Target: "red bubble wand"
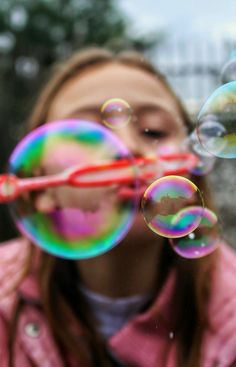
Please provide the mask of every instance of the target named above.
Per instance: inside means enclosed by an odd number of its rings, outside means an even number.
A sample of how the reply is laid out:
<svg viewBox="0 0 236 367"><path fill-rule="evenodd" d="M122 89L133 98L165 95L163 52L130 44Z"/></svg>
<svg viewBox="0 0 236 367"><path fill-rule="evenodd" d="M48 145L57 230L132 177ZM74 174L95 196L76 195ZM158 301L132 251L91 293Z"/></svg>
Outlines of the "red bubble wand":
<svg viewBox="0 0 236 367"><path fill-rule="evenodd" d="M194 154L188 153L163 154L158 157L143 157L126 159L122 159L115 161L85 166L77 166L69 168L60 173L54 175L25 178L19 178L12 174L6 174L0 175L0 203L9 202L16 199L24 192L43 189L65 185L77 187L94 187L114 185L127 185L137 180L141 182L146 182L152 179L156 179L162 176L186 174L197 165L198 159ZM160 163L161 171L158 176L157 163Z"/></svg>

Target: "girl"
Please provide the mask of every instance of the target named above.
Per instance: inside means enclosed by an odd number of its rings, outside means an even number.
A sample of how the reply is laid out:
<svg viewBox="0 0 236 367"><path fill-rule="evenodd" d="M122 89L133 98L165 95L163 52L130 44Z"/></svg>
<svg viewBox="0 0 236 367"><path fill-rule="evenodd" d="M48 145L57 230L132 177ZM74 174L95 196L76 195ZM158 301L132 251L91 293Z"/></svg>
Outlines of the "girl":
<svg viewBox="0 0 236 367"><path fill-rule="evenodd" d="M236 258L234 252L223 244L217 251L201 259L189 260L180 257L170 250L165 241L147 228L142 216L138 213L133 227L119 245L102 255L86 260L65 260L39 250L25 238L17 239L1 247L0 266L1 277L0 290L0 350L1 366L27 367L31 366L50 367L72 366L85 367L104 366L167 367L228 367L236 365ZM32 130L43 124L53 121L74 118L94 121L101 125L100 107L105 100L117 97L124 99L132 106L134 117L130 123L115 132L135 156L147 156L156 150L154 143L158 138L158 149L170 144L180 146L190 126L190 121L182 106L162 76L140 55L129 52L116 55L104 50L90 49L76 54L66 62L58 66L52 78L44 89L29 120L29 129ZM212 208L204 179L194 180L203 193L207 208ZM43 210L46 201L40 199L37 205Z"/></svg>

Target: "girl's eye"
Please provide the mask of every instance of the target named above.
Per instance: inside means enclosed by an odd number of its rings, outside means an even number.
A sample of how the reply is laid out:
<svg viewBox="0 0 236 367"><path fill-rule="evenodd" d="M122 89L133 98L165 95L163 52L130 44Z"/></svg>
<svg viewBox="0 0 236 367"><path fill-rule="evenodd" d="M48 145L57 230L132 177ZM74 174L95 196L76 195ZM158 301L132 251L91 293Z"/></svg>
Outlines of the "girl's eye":
<svg viewBox="0 0 236 367"><path fill-rule="evenodd" d="M153 139L151 138L156 139L163 139L167 137L168 135L169 134L165 131L161 130L150 129L146 128L147 129L142 130L141 134L148 138Z"/></svg>

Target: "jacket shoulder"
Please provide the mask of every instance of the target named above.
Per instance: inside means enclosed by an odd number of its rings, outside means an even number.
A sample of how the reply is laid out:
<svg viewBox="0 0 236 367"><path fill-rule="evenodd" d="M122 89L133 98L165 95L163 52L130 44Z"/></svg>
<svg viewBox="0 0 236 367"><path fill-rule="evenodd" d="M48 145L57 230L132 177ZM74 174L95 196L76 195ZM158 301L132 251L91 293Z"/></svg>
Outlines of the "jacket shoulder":
<svg viewBox="0 0 236 367"><path fill-rule="evenodd" d="M219 306L229 302L228 301L236 300L236 251L232 248L227 245L223 244L219 250L214 276L213 285L213 290L215 301L218 307Z"/></svg>
<svg viewBox="0 0 236 367"><path fill-rule="evenodd" d="M210 305L210 315L213 320L218 324L221 320L224 324L227 320L226 313L226 309L233 307L233 305L236 305L236 251L232 248L227 245L223 244L220 248L218 254L213 275L212 284L212 293ZM236 326L236 317L235 319L235 328Z"/></svg>
<svg viewBox="0 0 236 367"><path fill-rule="evenodd" d="M213 276L212 293L208 312L208 316L210 321L210 325L204 345L205 352L208 356L208 361L212 363L217 360L220 366L227 367L236 361L236 279L236 251L232 248L224 244L220 247Z"/></svg>

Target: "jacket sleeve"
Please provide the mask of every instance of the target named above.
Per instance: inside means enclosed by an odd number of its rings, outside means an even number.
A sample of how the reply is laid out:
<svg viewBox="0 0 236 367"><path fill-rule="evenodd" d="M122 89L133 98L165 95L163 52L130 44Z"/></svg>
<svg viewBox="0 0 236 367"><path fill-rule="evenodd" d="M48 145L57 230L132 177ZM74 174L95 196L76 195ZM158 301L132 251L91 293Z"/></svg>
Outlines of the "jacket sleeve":
<svg viewBox="0 0 236 367"><path fill-rule="evenodd" d="M217 265L214 277L211 301L209 307L208 311L210 323L203 345L204 367L218 366L223 367L236 367L236 284L236 255L235 251L227 246L223 245L220 251Z"/></svg>

